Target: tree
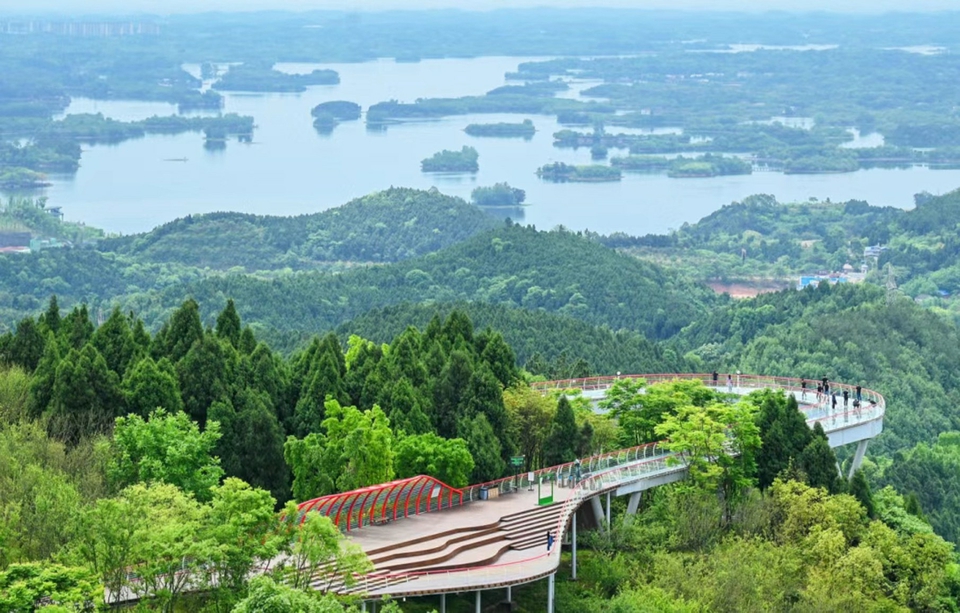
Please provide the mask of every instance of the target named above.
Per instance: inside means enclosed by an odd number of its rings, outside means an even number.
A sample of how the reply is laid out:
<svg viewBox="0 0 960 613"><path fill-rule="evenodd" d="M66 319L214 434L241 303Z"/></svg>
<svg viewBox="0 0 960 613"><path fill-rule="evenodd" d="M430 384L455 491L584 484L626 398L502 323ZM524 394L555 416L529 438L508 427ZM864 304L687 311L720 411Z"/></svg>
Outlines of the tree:
<svg viewBox="0 0 960 613"><path fill-rule="evenodd" d="M502 458L500 442L489 422L484 414L478 414L470 418L463 418L458 429L459 437L466 441L470 454L474 460L474 468L471 479L476 483L481 483L497 479L504 476L506 465Z"/></svg>
<svg viewBox="0 0 960 613"><path fill-rule="evenodd" d="M51 295L47 310L40 317L39 322L47 331L51 332L56 336L59 331L61 323L61 316L58 301L56 295Z"/></svg>
<svg viewBox="0 0 960 613"><path fill-rule="evenodd" d="M544 462L546 466L552 466L570 462L576 459L576 451L579 446L580 431L577 426L573 408L565 395L560 395L550 432L545 442Z"/></svg>
<svg viewBox="0 0 960 613"><path fill-rule="evenodd" d="M434 431L429 419L422 409L415 390L409 380L404 376L394 385L388 405L390 409L389 418L396 432L402 431L408 434L424 434Z"/></svg>
<svg viewBox="0 0 960 613"><path fill-rule="evenodd" d="M228 299L227 304L223 311L217 316L215 331L216 336L229 342L236 348L239 348L239 344L241 333L241 321L236 309L233 299Z"/></svg>
<svg viewBox="0 0 960 613"><path fill-rule="evenodd" d="M183 404L174 368L166 358L161 359L159 364L148 356L136 363L127 373L121 386L127 412L146 417L156 409L161 408L171 413L183 411Z"/></svg>
<svg viewBox="0 0 960 613"><path fill-rule="evenodd" d="M120 377L122 378L138 350L128 320L121 312L119 308L115 308L106 322L95 331L91 339L91 344L103 355L108 367Z"/></svg>
<svg viewBox="0 0 960 613"><path fill-rule="evenodd" d="M55 603L62 611L75 610L89 611L99 607L103 597L103 587L98 582L94 574L85 568L69 567L54 562L15 564L0 572L0 611L25 612L50 609L37 603Z"/></svg>
<svg viewBox="0 0 960 613"><path fill-rule="evenodd" d="M176 365L178 380L185 410L203 429L207 420L207 412L214 401L228 397L235 378L237 359L237 352L230 344L220 340L212 335L205 335L191 347Z"/></svg>
<svg viewBox="0 0 960 613"><path fill-rule="evenodd" d="M396 452L396 470L398 478L406 478L421 475L431 476L455 488L461 488L468 485L474 468L474 462L466 442L462 439L443 439L432 432L418 435L404 436L398 442Z"/></svg>
<svg viewBox="0 0 960 613"><path fill-rule="evenodd" d="M315 511L308 512L302 518L295 504L289 503L284 511L285 521L283 535L284 542L289 544L287 550L288 555L280 573L294 589L308 590L316 579L325 580L326 584L320 591L324 591L337 581L344 581L350 586L355 575L371 571L373 567L359 546L345 539L338 528L330 518ZM320 576L316 577L318 569L322 569Z"/></svg>
<svg viewBox="0 0 960 613"><path fill-rule="evenodd" d="M199 312L199 305L194 299L188 299L172 315L163 333L155 338L155 342L158 342L161 355L169 358L172 363L176 364L187 355L196 342L204 338L204 334Z"/></svg>
<svg viewBox="0 0 960 613"><path fill-rule="evenodd" d="M794 464L802 468L800 456L813 439L813 434L797 404L795 397L767 390L751 394L751 401L759 405L758 423L763 444L757 454L758 478L759 486L764 489L772 485L774 479L784 471L793 459Z"/></svg>
<svg viewBox="0 0 960 613"><path fill-rule="evenodd" d="M294 500L305 501L331 493L336 491L335 480L337 474L327 471L324 466L326 449L325 438L321 433L312 433L303 438L299 439L292 435L288 437L284 445L284 458L293 475L292 492Z"/></svg>
<svg viewBox="0 0 960 613"><path fill-rule="evenodd" d="M289 586L284 583L275 581L270 576L260 576L251 581L247 596L243 599L232 609L232 613L339 613L347 611L344 607L333 595L318 595ZM386 608L380 609L386 613Z"/></svg>
<svg viewBox="0 0 960 613"><path fill-rule="evenodd" d="M520 452L524 457L524 470L528 471L543 466L544 444L549 433L555 410L555 404L551 399L526 385L518 385L506 389L503 394L503 398L513 439L517 442Z"/></svg>
<svg viewBox="0 0 960 613"><path fill-rule="evenodd" d="M505 460L509 459L515 449L515 444L508 425L508 421L503 399L503 391L497 379L486 364L481 363L473 372L468 383L463 407L457 412L461 415L470 416L477 414L485 415L491 426L498 435L501 443L502 451Z"/></svg>
<svg viewBox="0 0 960 613"><path fill-rule="evenodd" d="M18 365L29 371L35 370L44 353L45 337L44 333L32 318L25 318L17 324L16 332L7 350L6 361L12 364Z"/></svg>
<svg viewBox="0 0 960 613"><path fill-rule="evenodd" d="M202 536L207 510L192 497L170 483L135 484L122 493L143 520L134 534L132 559L139 581L128 583L128 587L142 600L155 601L166 611L174 611L178 597L188 589L195 589L202 585L203 569L214 557L216 543Z"/></svg>
<svg viewBox="0 0 960 613"><path fill-rule="evenodd" d="M274 511L276 500L265 490L252 487L240 479L227 478L222 485L213 488L211 500L201 533L214 545L213 552L207 572L215 579L218 591L225 590L241 593L246 586L258 563L271 561L283 547L282 537L277 531L277 520Z"/></svg>
<svg viewBox="0 0 960 613"><path fill-rule="evenodd" d="M470 357L464 350L455 350L450 353L449 358L441 373L439 379L434 386L434 401L435 423L438 434L446 438L453 438L456 434L458 421L464 416L462 411L465 407L465 402L468 398L467 389L473 373L473 368ZM455 325L451 330L451 334L455 334L460 339L462 332Z"/></svg>
<svg viewBox="0 0 960 613"><path fill-rule="evenodd" d="M270 406L270 402L265 393L246 388L235 396L234 402L227 400L214 402L209 412L210 420L220 423L221 437L214 451L219 459L225 475L239 478L253 486L266 489L279 499L285 499L289 495L288 470L284 460L284 439L282 430Z"/></svg>
<svg viewBox="0 0 960 613"><path fill-rule="evenodd" d="M91 338L94 332L94 326L90 319L88 310L86 304L83 304L78 307L75 307L66 317L61 320L60 333L60 337L65 345L65 350L74 349L80 350Z"/></svg>
<svg viewBox="0 0 960 613"><path fill-rule="evenodd" d="M759 429L755 422L755 407L749 402L739 402L733 405L714 403L707 406L691 405L680 407L676 413L667 415L663 423L656 427L656 433L664 438L663 447L678 454L673 461L685 463L688 467L689 479L695 488L710 492L722 492L724 500L726 515L728 519L732 506L744 489L751 485L755 472L755 454L760 445Z"/></svg>
<svg viewBox="0 0 960 613"><path fill-rule="evenodd" d="M135 540L139 531L143 531L145 518L129 497L122 494L118 497L98 499L94 505L81 509L77 519L76 538L72 546L72 553L96 573L106 589L106 601L111 604L117 604L122 601L129 578L129 570L134 564Z"/></svg>
<svg viewBox="0 0 960 613"><path fill-rule="evenodd" d="M56 381L57 369L61 360L61 355L58 344L55 339L52 332L48 332L43 355L34 371L30 384L30 417L38 418L47 410L53 398L54 388Z"/></svg>
<svg viewBox="0 0 960 613"><path fill-rule="evenodd" d="M112 446L113 452L108 468L108 475L114 484L121 488L137 483L169 483L195 496L199 500L210 500L211 488L218 483L223 474L218 458L212 455L220 435L220 428L217 422L210 422L202 433L183 411L171 415L159 408L146 421L138 415L117 418Z"/></svg>
<svg viewBox="0 0 960 613"><path fill-rule="evenodd" d="M800 467L807 476L808 482L812 487L822 487L831 493L837 493L843 490L843 482L838 473L836 456L830 446L825 433L819 421L814 427L812 439L803 450L798 458Z"/></svg>
<svg viewBox="0 0 960 613"><path fill-rule="evenodd" d="M120 411L123 403L118 375L109 369L104 359L92 345L86 344L80 352L73 348L57 367L55 381L48 410L50 416L49 427L51 433L72 444L76 443L84 436L107 431Z"/></svg>
<svg viewBox="0 0 960 613"><path fill-rule="evenodd" d="M488 330L483 335L485 343L480 356L482 361L486 363L502 387L506 388L513 384L518 378L516 362L516 356L513 350L506 342L500 333L494 333Z"/></svg>
<svg viewBox="0 0 960 613"><path fill-rule="evenodd" d="M849 490L850 495L856 498L864 508L868 517L874 518L876 514L874 506L872 493L868 482L862 470L857 470L850 481Z"/></svg>

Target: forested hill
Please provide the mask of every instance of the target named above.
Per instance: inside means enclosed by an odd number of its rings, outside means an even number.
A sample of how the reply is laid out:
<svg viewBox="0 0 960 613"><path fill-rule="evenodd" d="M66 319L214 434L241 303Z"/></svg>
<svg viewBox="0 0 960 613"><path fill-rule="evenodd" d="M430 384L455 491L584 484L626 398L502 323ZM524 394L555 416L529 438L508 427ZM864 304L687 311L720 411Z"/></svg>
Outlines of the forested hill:
<svg viewBox="0 0 960 613"><path fill-rule="evenodd" d="M99 250L137 257L140 261L173 263L224 270L240 266L250 271L286 268L302 269L312 267L318 262L341 261L368 262L392 262L433 252L463 240L481 231L500 225L495 219L459 198L446 196L435 190L426 191L402 188L392 188L356 199L344 205L315 214L291 217L263 216L235 213L216 213L184 217L163 225L148 233L100 241Z"/></svg>
<svg viewBox="0 0 960 613"><path fill-rule="evenodd" d="M635 332L627 330L614 331L606 326L595 326L567 316L479 302L466 303L422 304L404 304L374 309L341 325L336 332L344 342L352 333L378 343L389 342L411 325L423 329L435 318L446 319L453 310L467 313L477 329L491 328L500 331L516 354L517 361L533 374L555 379L614 374L619 371L633 373L691 371L692 362Z"/></svg>
<svg viewBox="0 0 960 613"><path fill-rule="evenodd" d="M652 338L667 338L705 313L708 306L721 300L704 286L687 283L660 267L620 254L579 235L564 231L545 232L512 224L480 235L431 255L386 266L356 269L337 275L310 273L282 276L270 281L242 275L215 277L161 291L161 302L151 301L148 308L161 308L152 317L162 316L180 303L187 294L194 297L208 313L231 296L245 319L264 328L281 331L294 329L312 331L330 329L375 307L409 302L478 301L557 312L589 323L638 331Z"/></svg>

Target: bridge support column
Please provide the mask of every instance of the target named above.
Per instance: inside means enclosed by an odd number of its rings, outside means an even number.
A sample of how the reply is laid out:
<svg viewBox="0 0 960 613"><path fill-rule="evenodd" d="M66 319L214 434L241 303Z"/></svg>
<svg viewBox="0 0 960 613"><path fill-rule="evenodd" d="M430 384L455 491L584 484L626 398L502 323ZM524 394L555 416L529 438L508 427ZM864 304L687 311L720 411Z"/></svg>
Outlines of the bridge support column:
<svg viewBox="0 0 960 613"><path fill-rule="evenodd" d="M575 510L572 516L572 546L571 550L572 554L572 571L571 578L575 581L577 578L577 514Z"/></svg>
<svg viewBox="0 0 960 613"><path fill-rule="evenodd" d="M859 442L852 462L849 470L848 479L851 479L856 471L860 468L870 439L865 439Z"/></svg>
<svg viewBox="0 0 960 613"><path fill-rule="evenodd" d="M446 594L441 594L440 597L440 613L446 613Z"/></svg>
<svg viewBox="0 0 960 613"><path fill-rule="evenodd" d="M367 609L367 605L366 601L363 601L362 604L361 611L364 613L366 613Z"/></svg>
<svg viewBox="0 0 960 613"><path fill-rule="evenodd" d="M607 492L606 515L606 523L608 528L610 528L612 524L611 523L611 492Z"/></svg>
<svg viewBox="0 0 960 613"><path fill-rule="evenodd" d="M626 513L624 517L624 524L628 524L631 522L637 511L641 500L642 492L635 492L629 497Z"/></svg>
<svg viewBox="0 0 960 613"><path fill-rule="evenodd" d="M476 613L481 613L482 609L481 604L481 591L477 589L476 593L475 602L475 609Z"/></svg>
<svg viewBox="0 0 960 613"><path fill-rule="evenodd" d="M599 525L601 532L603 529L603 521L604 515L603 511L602 506L599 499L599 495L590 498L592 508L596 521Z"/></svg>
<svg viewBox="0 0 960 613"><path fill-rule="evenodd" d="M548 576L548 594L547 613L554 613L555 611L554 607L555 593L555 573Z"/></svg>
<svg viewBox="0 0 960 613"><path fill-rule="evenodd" d="M508 604L512 603L512 588L511 586L507 586L506 591L506 601Z"/></svg>

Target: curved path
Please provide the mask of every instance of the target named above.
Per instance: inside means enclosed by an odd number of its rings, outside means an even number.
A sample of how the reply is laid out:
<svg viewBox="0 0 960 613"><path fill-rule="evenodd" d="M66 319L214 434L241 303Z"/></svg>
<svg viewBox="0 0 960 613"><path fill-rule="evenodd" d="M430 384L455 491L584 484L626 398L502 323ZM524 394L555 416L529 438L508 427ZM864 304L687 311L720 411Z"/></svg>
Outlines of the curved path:
<svg viewBox="0 0 960 613"><path fill-rule="evenodd" d="M582 459L580 482L573 483L574 465L567 464L459 490L425 478L415 478L301 503L301 510L315 509L330 515L367 554L376 568L353 586L329 585L323 577L317 577L316 585L344 594L362 595L366 600L477 591L477 610L480 611L480 590L519 585L549 576L551 600L546 608L552 612L553 576L560 563L559 539L553 539L548 547L548 534L563 535L570 526L576 539L576 522L570 522L579 508L589 501L596 517L602 517L600 496L607 493L607 520L610 496L633 495L627 512L635 511L640 491L682 479L687 467L656 443ZM777 389L795 396L810 425L820 422L833 448L858 442L850 473L860 465L868 441L882 432L885 401L880 394L863 388L861 406L854 408L855 387L831 382L831 391L848 392L850 401L846 409L840 399L836 410L816 398L816 380L806 383L815 389L803 391L800 379L732 374L729 386L725 374L720 376L719 390L743 396L757 389ZM539 390L570 390L598 401L620 376L557 381L534 384ZM701 381L712 387L712 375L694 374L629 375L646 380L648 384L682 379Z"/></svg>

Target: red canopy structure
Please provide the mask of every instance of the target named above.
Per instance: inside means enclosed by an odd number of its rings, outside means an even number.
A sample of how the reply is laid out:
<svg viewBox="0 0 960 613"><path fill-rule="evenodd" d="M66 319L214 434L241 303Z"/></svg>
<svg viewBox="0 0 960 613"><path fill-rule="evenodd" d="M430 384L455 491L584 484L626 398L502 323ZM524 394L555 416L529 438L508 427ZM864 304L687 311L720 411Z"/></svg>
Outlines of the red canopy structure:
<svg viewBox="0 0 960 613"><path fill-rule="evenodd" d="M403 517L440 510L463 504L463 491L452 487L432 477L422 475L388 483L370 486L353 491L330 495L299 503L298 508L302 518L307 512L315 511L330 517L339 528L348 532L366 525L383 523Z"/></svg>

